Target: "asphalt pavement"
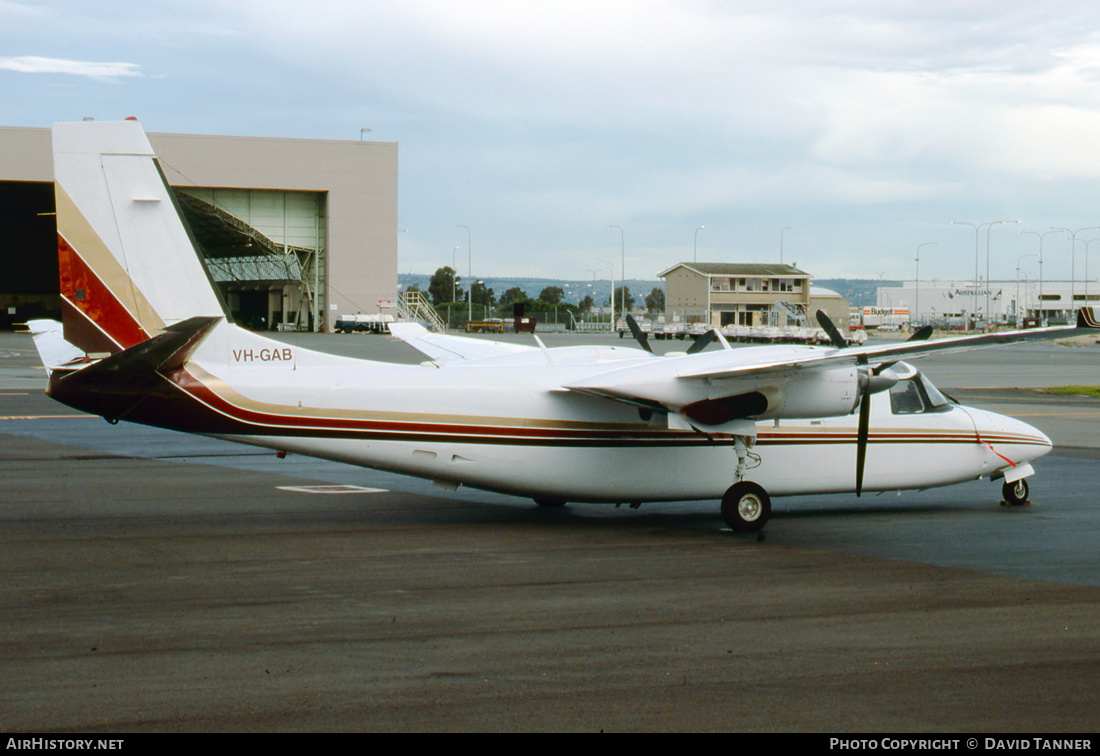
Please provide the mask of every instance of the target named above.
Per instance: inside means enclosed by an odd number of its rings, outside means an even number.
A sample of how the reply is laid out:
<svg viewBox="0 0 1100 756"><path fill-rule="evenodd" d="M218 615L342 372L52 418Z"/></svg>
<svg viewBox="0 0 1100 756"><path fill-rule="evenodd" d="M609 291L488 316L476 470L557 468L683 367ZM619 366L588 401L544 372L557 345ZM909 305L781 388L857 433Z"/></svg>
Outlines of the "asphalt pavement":
<svg viewBox="0 0 1100 756"><path fill-rule="evenodd" d="M0 333L0 730L57 732L402 730L431 731L1095 732L1100 724L1100 517L1096 500L1098 400L1041 395L1030 388L1061 383L1100 383L1100 346L1028 345L920 361L919 367L960 401L1027 418L1060 447L1036 464L1031 507L1001 507L998 486L982 481L940 490L876 496L779 498L763 540L727 531L712 501L626 507L575 505L549 512L521 499L473 491L443 492L422 481L137 426L111 425L56 404L40 393L44 379L27 336ZM413 363L419 357L388 337L291 335L313 348Z"/></svg>

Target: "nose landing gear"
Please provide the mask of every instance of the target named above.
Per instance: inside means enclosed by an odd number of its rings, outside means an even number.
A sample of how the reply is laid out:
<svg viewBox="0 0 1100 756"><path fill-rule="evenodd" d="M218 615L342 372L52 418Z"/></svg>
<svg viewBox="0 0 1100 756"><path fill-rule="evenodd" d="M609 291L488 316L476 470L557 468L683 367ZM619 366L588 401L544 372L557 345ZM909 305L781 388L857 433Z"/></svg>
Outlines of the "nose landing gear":
<svg viewBox="0 0 1100 756"><path fill-rule="evenodd" d="M1021 506L1031 504L1028 499L1029 491L1029 487L1026 479L1022 478L1016 481L1004 483L1002 487L1003 503L1008 506Z"/></svg>

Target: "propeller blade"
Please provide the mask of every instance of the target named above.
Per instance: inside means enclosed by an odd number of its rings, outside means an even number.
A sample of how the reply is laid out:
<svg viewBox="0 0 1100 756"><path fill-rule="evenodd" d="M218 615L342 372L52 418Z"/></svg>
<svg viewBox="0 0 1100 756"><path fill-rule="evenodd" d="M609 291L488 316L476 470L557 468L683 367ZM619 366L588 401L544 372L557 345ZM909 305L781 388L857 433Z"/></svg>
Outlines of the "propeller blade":
<svg viewBox="0 0 1100 756"><path fill-rule="evenodd" d="M648 337L640 328L637 323L631 315L627 313L625 320L634 338L646 352L653 353L652 349L648 344Z"/></svg>
<svg viewBox="0 0 1100 756"><path fill-rule="evenodd" d="M687 350L687 354L695 354L702 351L708 346L718 340L716 333L713 329L708 331L698 338Z"/></svg>
<svg viewBox="0 0 1100 756"><path fill-rule="evenodd" d="M863 484L867 445L869 434L870 398L869 394L864 394L860 401L858 433L857 438L856 479L856 492L857 498L861 496Z"/></svg>
<svg viewBox="0 0 1100 756"><path fill-rule="evenodd" d="M934 330L933 326L927 325L917 329L906 341L924 341L930 338Z"/></svg>
<svg viewBox="0 0 1100 756"><path fill-rule="evenodd" d="M834 324L822 310L816 311L816 318L819 324L829 337L834 346L839 349L847 348L848 344Z"/></svg>

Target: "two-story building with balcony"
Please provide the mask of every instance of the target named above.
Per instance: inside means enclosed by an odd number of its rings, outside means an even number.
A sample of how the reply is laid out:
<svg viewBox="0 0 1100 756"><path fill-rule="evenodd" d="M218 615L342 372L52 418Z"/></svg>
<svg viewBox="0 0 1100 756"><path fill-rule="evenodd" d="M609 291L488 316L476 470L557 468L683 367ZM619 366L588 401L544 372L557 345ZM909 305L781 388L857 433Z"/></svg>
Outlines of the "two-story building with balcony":
<svg viewBox="0 0 1100 756"><path fill-rule="evenodd" d="M715 326L779 327L796 326L815 326L814 313L819 309L824 310L835 323L848 324L848 301L834 292L810 288L811 275L791 265L774 264L708 263L678 263L658 276L665 280L666 298L666 320L670 322L703 323Z"/></svg>

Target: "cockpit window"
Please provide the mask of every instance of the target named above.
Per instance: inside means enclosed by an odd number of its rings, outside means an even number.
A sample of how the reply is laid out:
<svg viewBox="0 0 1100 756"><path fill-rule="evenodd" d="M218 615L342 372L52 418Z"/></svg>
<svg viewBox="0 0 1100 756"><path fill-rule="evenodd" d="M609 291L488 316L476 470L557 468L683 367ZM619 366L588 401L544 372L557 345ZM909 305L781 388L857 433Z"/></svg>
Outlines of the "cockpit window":
<svg viewBox="0 0 1100 756"><path fill-rule="evenodd" d="M945 411L951 408L952 404L935 386L919 373L913 377L900 381L890 389L891 407L893 414L915 414L929 412Z"/></svg>
<svg viewBox="0 0 1100 756"><path fill-rule="evenodd" d="M918 383L914 379L900 381L890 389L891 407L893 414L910 414L921 413L925 411L925 406Z"/></svg>
<svg viewBox="0 0 1100 756"><path fill-rule="evenodd" d="M926 396L931 407L938 410L949 407L954 403L943 394L922 374L917 374L920 380Z"/></svg>

